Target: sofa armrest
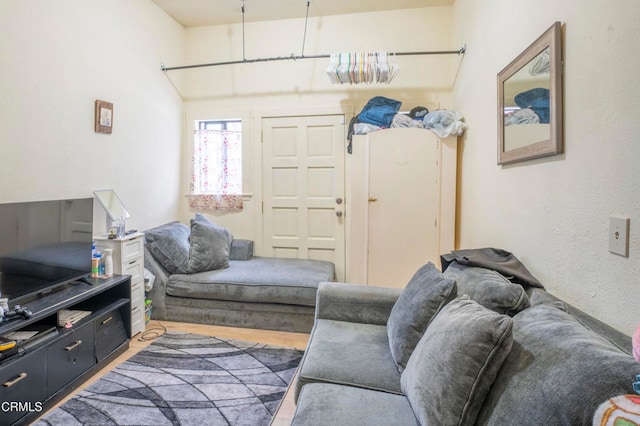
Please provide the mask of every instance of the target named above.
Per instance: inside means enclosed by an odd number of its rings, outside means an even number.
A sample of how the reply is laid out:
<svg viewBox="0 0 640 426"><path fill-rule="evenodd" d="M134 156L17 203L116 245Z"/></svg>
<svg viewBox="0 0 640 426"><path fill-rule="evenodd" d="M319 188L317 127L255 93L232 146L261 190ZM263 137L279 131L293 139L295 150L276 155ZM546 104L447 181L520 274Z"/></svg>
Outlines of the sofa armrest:
<svg viewBox="0 0 640 426"><path fill-rule="evenodd" d="M244 239L233 239L231 243L229 259L234 260L246 261L253 258L253 241Z"/></svg>
<svg viewBox="0 0 640 426"><path fill-rule="evenodd" d="M155 278L153 287L146 297L152 300L153 306L152 315L154 319L163 320L166 318L166 307L165 303L166 289L167 282L170 274L160 265L150 252L146 244L144 246L144 266Z"/></svg>
<svg viewBox="0 0 640 426"><path fill-rule="evenodd" d="M321 282L318 288L316 303L316 319L323 319L381 325L386 325L390 313L396 301L401 293L402 289L368 286L353 284L330 282Z"/></svg>

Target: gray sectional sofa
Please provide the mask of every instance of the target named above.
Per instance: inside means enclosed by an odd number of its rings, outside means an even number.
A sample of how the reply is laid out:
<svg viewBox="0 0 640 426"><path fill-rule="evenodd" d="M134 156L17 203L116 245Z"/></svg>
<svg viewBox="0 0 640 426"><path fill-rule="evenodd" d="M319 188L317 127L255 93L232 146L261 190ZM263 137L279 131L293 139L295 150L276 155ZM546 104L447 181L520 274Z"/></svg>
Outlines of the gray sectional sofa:
<svg viewBox="0 0 640 426"><path fill-rule="evenodd" d="M456 258L443 259L444 274L429 263L417 272L404 290L339 283L322 283L319 288L315 323L307 349L299 368L295 391L297 405L292 425L584 425L599 424L603 417L612 415L607 405L611 397L633 393L632 383L640 372L640 367L631 354L631 338L613 329L547 293L514 257L496 249L483 249L477 257L472 250Z"/></svg>
<svg viewBox="0 0 640 426"><path fill-rule="evenodd" d="M145 231L145 267L155 278L153 287L148 296L153 302L152 319L297 332L309 332L313 326L316 296L319 282L335 280L335 266L330 262L314 260L263 257L253 256L253 241L233 239L228 231L208 221L204 216L196 215L189 226L176 221Z"/></svg>

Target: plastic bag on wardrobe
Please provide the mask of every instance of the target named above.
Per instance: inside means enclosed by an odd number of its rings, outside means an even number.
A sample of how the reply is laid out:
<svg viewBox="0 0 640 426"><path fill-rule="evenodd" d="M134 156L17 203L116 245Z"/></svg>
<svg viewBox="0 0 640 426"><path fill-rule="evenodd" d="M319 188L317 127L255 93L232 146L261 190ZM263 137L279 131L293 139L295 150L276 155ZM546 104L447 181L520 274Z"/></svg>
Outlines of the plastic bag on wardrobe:
<svg viewBox="0 0 640 426"><path fill-rule="evenodd" d="M446 110L438 110L429 113L424 117L423 122L425 129L429 129L439 137L442 138L449 136L461 136L468 127L468 125L462 121L463 119L462 115L457 112Z"/></svg>

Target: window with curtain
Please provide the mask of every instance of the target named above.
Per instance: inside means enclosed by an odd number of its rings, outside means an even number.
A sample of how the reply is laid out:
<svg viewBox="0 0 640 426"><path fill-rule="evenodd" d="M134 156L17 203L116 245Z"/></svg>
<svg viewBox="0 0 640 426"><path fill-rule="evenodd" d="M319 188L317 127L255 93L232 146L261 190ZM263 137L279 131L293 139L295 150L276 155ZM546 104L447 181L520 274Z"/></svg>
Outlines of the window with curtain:
<svg viewBox="0 0 640 426"><path fill-rule="evenodd" d="M242 210L242 137L241 120L202 120L195 123L193 142L192 172L189 190L189 204L192 209L203 211L224 211L229 212Z"/></svg>

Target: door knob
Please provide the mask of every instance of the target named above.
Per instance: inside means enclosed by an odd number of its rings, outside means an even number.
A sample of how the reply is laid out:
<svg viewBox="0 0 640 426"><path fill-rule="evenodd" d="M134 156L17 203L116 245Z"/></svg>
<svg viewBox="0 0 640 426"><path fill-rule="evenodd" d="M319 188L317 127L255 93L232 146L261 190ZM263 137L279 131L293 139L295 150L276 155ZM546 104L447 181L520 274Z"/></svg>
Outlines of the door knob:
<svg viewBox="0 0 640 426"><path fill-rule="evenodd" d="M369 196L368 201L371 202L377 202L378 200L378 199L372 196Z"/></svg>
<svg viewBox="0 0 640 426"><path fill-rule="evenodd" d="M340 218L343 216L343 212L341 211L336 211L336 215L339 219Z"/></svg>
<svg viewBox="0 0 640 426"><path fill-rule="evenodd" d="M338 198L337 197L336 202L338 205L342 204L343 200L342 198Z"/></svg>

